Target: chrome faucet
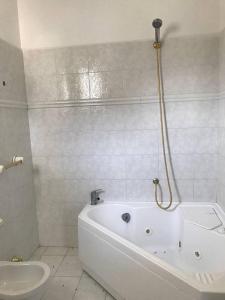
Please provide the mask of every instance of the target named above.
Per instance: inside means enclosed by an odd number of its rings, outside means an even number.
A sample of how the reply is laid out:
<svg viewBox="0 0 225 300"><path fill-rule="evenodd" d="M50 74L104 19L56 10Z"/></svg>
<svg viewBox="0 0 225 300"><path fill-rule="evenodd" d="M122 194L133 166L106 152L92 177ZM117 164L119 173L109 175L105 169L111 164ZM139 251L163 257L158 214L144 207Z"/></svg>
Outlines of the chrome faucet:
<svg viewBox="0 0 225 300"><path fill-rule="evenodd" d="M97 204L100 200L100 199L99 195L102 193L104 193L104 190L100 189L96 190L95 190L91 192L91 205L97 205Z"/></svg>

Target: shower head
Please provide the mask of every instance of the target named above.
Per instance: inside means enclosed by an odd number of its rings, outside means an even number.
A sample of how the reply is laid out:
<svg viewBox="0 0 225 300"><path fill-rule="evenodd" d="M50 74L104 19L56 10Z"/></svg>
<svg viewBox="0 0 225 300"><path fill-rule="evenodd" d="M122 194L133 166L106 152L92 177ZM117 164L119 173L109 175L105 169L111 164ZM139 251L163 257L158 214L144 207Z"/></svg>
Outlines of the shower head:
<svg viewBox="0 0 225 300"><path fill-rule="evenodd" d="M160 37L160 28L162 25L162 20L157 18L158 19L154 19L152 23L152 25L155 29L155 42L158 43L159 43Z"/></svg>
<svg viewBox="0 0 225 300"><path fill-rule="evenodd" d="M158 19L154 19L152 23L152 25L155 29L159 29L162 25L162 20L157 18Z"/></svg>

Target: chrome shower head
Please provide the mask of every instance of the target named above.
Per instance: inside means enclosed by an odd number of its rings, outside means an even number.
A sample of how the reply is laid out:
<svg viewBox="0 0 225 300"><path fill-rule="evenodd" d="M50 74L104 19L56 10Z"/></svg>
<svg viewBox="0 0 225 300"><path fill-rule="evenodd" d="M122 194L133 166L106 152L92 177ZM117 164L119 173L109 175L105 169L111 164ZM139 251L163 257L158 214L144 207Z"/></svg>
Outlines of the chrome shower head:
<svg viewBox="0 0 225 300"><path fill-rule="evenodd" d="M160 28L162 25L162 20L158 18L156 19L154 19L152 23L152 25L155 29L155 42L158 43L159 43L160 39Z"/></svg>
<svg viewBox="0 0 225 300"><path fill-rule="evenodd" d="M152 25L155 29L159 29L162 25L162 20L157 18L158 19L154 19L152 23Z"/></svg>

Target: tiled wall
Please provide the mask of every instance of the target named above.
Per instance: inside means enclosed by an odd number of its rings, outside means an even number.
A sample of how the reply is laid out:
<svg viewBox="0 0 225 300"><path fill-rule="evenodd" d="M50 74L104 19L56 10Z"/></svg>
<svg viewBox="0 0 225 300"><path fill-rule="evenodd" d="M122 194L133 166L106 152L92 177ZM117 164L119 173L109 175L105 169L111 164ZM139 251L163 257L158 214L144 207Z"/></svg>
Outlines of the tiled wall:
<svg viewBox="0 0 225 300"><path fill-rule="evenodd" d="M0 174L0 217L4 220L4 224L0 228L0 260L8 259L15 255L20 255L27 259L38 245L38 238L35 200L32 175L32 164L30 144L28 115L26 105L26 98L23 63L23 56L21 50L8 44L4 41L0 41L0 139L1 143L0 152L0 164L4 164L10 161L15 154L24 156L24 164L15 168L10 169L2 174Z"/></svg>
<svg viewBox="0 0 225 300"><path fill-rule="evenodd" d="M218 164L219 162L218 177L218 200L219 202L223 207L225 210L225 29L224 29L220 37L220 93L219 113L220 111L219 118L219 159Z"/></svg>
<svg viewBox="0 0 225 300"><path fill-rule="evenodd" d="M40 241L42 245L73 245L77 243L76 227L78 213L90 199L90 191L97 188L103 188L106 192L103 196L104 200L117 201L154 201L152 178L159 177L163 187L165 182L159 127L159 110L156 95L157 89L155 56L150 41L88 46L62 49L31 50L24 52L25 68L28 99L30 104L29 117L37 199ZM174 199L184 201L217 201L217 154L218 72L218 51L219 41L218 36L211 36L169 39L164 43L162 51L165 92L167 96L167 116L173 164L178 191L174 191ZM98 101L100 106L87 105ZM165 199L167 195L165 187L164 192ZM117 103L124 105L111 105Z"/></svg>

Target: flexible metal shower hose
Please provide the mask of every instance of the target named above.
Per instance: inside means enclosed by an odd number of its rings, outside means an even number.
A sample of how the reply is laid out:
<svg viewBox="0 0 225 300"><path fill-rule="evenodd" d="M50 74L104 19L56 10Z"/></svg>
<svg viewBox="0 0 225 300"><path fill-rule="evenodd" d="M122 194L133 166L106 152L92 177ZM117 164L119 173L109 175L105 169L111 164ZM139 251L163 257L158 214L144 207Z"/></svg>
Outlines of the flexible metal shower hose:
<svg viewBox="0 0 225 300"><path fill-rule="evenodd" d="M162 144L164 163L167 182L168 189L169 193L169 202L167 206L163 206L162 203L162 199L159 203L158 194L158 184L155 184L155 200L158 207L164 210L166 210L170 208L172 204L173 200L172 190L171 187L169 175L168 165L166 153L165 144L168 143L168 132L166 126L166 118L165 105L163 89L162 75L161 64L161 56L160 43L156 43L152 46L154 47L156 51L157 61L157 70L158 92L159 97L160 115L161 137Z"/></svg>

